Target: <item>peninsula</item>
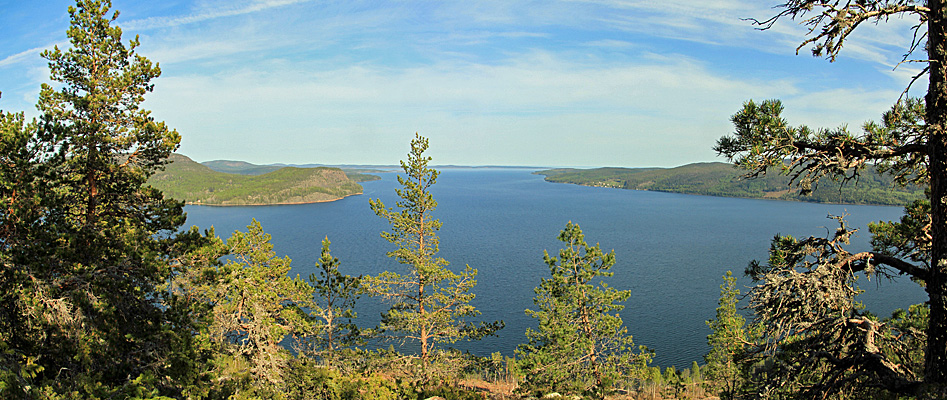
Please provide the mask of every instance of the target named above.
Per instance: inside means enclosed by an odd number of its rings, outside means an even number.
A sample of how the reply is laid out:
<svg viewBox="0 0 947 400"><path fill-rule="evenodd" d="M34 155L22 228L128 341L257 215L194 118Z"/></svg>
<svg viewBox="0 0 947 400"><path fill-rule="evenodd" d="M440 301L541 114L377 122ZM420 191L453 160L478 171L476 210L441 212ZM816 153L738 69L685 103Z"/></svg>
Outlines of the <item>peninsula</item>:
<svg viewBox="0 0 947 400"><path fill-rule="evenodd" d="M322 167L310 168L261 166L244 163L243 168L255 170L249 173L241 168L231 168L232 173L217 171L206 165L198 163L183 155L173 154L170 158L171 162L163 171L159 171L149 179L148 183L164 192L166 196L184 201L188 204L224 206L233 206L295 204L334 201L348 196L362 193L362 187L356 182L379 179L372 175L353 173L354 177L339 168ZM219 167L219 163L211 165Z"/></svg>
<svg viewBox="0 0 947 400"><path fill-rule="evenodd" d="M849 184L840 189L839 183L824 178L810 196L804 196L795 191L788 190L789 177L775 171L753 179L742 178L744 171L736 169L729 163L712 162L708 163L695 163L673 168L606 168L584 169L564 168L539 171L535 174L544 175L547 182L564 183L636 190L645 190L727 197L754 198L828 203L890 205L902 206L924 197L924 189L916 186L903 187L894 183L890 176L877 173L874 167L867 168Z"/></svg>

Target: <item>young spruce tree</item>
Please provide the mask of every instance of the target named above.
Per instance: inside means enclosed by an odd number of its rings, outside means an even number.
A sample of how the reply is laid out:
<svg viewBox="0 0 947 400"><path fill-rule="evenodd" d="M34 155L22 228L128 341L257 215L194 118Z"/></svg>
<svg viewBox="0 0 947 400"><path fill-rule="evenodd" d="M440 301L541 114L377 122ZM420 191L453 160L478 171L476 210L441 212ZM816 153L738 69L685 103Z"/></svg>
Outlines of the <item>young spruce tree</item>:
<svg viewBox="0 0 947 400"><path fill-rule="evenodd" d="M521 359L521 368L525 376L522 388L535 392L562 392L589 395L604 399L618 379L644 369L650 361L651 353L642 346L636 354L632 339L617 312L625 307L619 304L629 298L630 290L619 291L600 280L613 274L607 271L615 264L614 252L604 254L597 245L589 248L579 226L569 222L559 236L559 240L567 244L559 253L559 258L551 257L544 251L544 260L549 267L551 277L542 279L540 286L535 289L534 303L539 308L525 312L539 321L538 330L527 329L528 343L520 345L517 352Z"/></svg>
<svg viewBox="0 0 947 400"><path fill-rule="evenodd" d="M479 339L503 327L501 321L476 326L464 320L481 314L470 303L475 295L468 292L475 286L477 270L468 266L459 274L448 269L446 260L436 257L439 250L439 242L436 234L442 223L431 216L437 204L429 190L435 183L440 172L428 167L431 158L424 155L428 147L428 140L416 134L406 161L400 162L406 176L399 176L398 181L403 187L395 191L401 199L397 204L399 211L386 207L380 200L369 200L372 210L391 224L392 232L382 232L381 236L398 247L387 254L407 267L404 273L387 271L373 277L365 277L363 282L366 292L393 302L393 306L383 315L380 330L419 343L422 367L427 369L434 346L443 343L449 344L461 339Z"/></svg>

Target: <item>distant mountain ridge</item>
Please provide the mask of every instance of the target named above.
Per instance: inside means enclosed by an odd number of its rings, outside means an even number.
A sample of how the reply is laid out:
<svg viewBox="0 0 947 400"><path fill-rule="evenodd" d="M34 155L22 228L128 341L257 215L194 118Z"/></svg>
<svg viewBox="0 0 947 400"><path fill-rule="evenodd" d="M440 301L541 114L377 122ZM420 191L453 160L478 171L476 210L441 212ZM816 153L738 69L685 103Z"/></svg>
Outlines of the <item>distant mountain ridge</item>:
<svg viewBox="0 0 947 400"><path fill-rule="evenodd" d="M321 202L337 200L350 195L361 194L363 188L356 182L379 179L375 176L353 173L355 179L340 169L324 167L310 168L259 166L247 163L230 161L213 163L215 168L237 172L222 172L192 160L184 155L174 154L170 157L171 164L151 177L148 183L161 190L169 197L184 201L190 204L213 205L261 205Z"/></svg>
<svg viewBox="0 0 947 400"><path fill-rule="evenodd" d="M745 171L736 169L732 164L712 162L690 164L673 168L606 168L584 169L565 168L545 170L536 172L550 182L639 190L646 190L728 197L755 198L847 204L903 205L924 197L923 188L914 186L903 188L895 184L891 177L877 173L873 167L866 168L857 181L850 182L840 190L839 183L824 178L819 184L817 189L809 196L801 196L797 192L789 190L789 177L775 171L754 179L741 178Z"/></svg>
<svg viewBox="0 0 947 400"><path fill-rule="evenodd" d="M215 171L225 173L245 175L260 175L278 170L283 166L269 165L256 165L242 161L222 160L215 160L199 163Z"/></svg>
<svg viewBox="0 0 947 400"><path fill-rule="evenodd" d="M242 161L226 160L214 160L200 163L216 171L229 173L246 174L250 175L268 172L283 167L313 168L324 167L338 168L347 172L375 173L401 172L401 165L361 164L294 164L278 163L259 165ZM504 165L466 165L439 164L430 166L437 169L531 169L536 170L550 168L546 166Z"/></svg>
<svg viewBox="0 0 947 400"><path fill-rule="evenodd" d="M215 171L232 174L249 175L260 175L272 172L284 168L289 167L306 169L321 168L335 168L340 169L346 173L350 178L356 182L362 182L376 180L381 178L370 174L377 173L389 172L385 169L380 169L370 166L366 167L360 166L334 166L318 164L293 165L291 164L280 164L258 165L242 161L226 160L214 160L200 163Z"/></svg>

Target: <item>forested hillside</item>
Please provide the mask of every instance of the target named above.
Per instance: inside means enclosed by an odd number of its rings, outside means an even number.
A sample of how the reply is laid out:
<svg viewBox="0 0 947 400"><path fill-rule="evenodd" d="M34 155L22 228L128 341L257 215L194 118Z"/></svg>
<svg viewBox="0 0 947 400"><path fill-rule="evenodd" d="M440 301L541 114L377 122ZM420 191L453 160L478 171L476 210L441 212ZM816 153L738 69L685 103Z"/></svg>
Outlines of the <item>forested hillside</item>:
<svg viewBox="0 0 947 400"><path fill-rule="evenodd" d="M257 175L227 173L215 171L180 154L173 154L170 159L172 163L151 177L148 182L172 198L184 201L191 204L214 205L251 205L284 204L318 202L337 200L346 196L362 193L362 187L340 169L323 167L315 168L284 167L273 171Z"/></svg>
<svg viewBox="0 0 947 400"><path fill-rule="evenodd" d="M774 171L753 179L742 178L745 171L736 169L729 163L695 163L673 168L607 168L585 169L554 169L536 172L550 182L639 190L647 190L728 197L759 198L830 203L887 205L902 205L923 198L923 189L910 185L906 187L895 184L893 177L876 173L875 168L867 168L857 177L840 189L839 182L823 179L811 195L803 196L796 191L789 190L789 177Z"/></svg>
<svg viewBox="0 0 947 400"><path fill-rule="evenodd" d="M320 165L258 165L242 161L224 160L214 160L200 163L214 171L231 174L250 175L260 175L276 171L282 168L289 167L294 167L306 169L324 167ZM385 170L360 168L350 168L342 167L341 170L345 172L349 179L355 182L364 182L368 181L379 180L381 177L371 174L386 172Z"/></svg>
<svg viewBox="0 0 947 400"><path fill-rule="evenodd" d="M214 171L233 174L250 175L259 175L275 171L281 168L280 166L272 165L257 165L241 161L223 160L214 160L200 163Z"/></svg>

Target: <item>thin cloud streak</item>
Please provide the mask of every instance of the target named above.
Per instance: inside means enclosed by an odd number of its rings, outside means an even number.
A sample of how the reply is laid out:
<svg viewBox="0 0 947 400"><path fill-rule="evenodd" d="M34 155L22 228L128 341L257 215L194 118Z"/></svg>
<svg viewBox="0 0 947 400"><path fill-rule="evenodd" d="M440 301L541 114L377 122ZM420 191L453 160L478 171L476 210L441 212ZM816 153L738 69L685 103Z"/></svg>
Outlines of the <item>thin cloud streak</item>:
<svg viewBox="0 0 947 400"><path fill-rule="evenodd" d="M553 0L541 3L513 1L446 2L434 1L383 2L282 0L229 3L210 0L156 8L161 16L116 22L129 34L141 35L140 53L161 65L163 73L145 106L184 135L183 152L198 159L231 158L259 162L383 163L398 159L403 145L416 130L432 138L446 163L529 164L583 165L668 166L716 159L711 147L717 138L732 131L728 118L748 99L782 98L791 123L827 127L858 125L886 110L918 69L907 65L891 70L902 54L911 20L861 28L836 64L793 53L805 35L805 28L787 19L760 33L745 17L766 18L778 11L744 0L711 0L697 4L689 0L647 1L583 1ZM6 74L0 78L6 104L32 108L7 101L36 95L20 93L22 80ZM36 49L3 57L0 67L24 66ZM148 16L150 11L131 9L129 15ZM30 73L41 65L33 62Z"/></svg>
<svg viewBox="0 0 947 400"><path fill-rule="evenodd" d="M180 16L164 17L154 17L130 21L124 23L125 29L130 30L144 30L173 27L197 23L220 18L249 14L264 11L275 8L296 4L310 2L314 0L269 0L267 1L256 1L249 5L241 7L223 7L198 14Z"/></svg>
<svg viewBox="0 0 947 400"><path fill-rule="evenodd" d="M800 112L793 114L794 124L814 122L833 127L853 119L859 123L883 111L891 92L831 91L803 94L793 81L746 81L718 76L698 62L676 55L654 56L650 62L618 66L590 66L557 58L554 54L539 52L515 56L505 65L449 64L398 70L364 66L355 66L313 73L303 65L274 65L266 70L245 69L239 73L208 77L196 75L165 79L152 104L157 115L176 115L186 139L182 151L197 158L227 157L272 163L257 150L265 148L290 159L282 162L354 162L353 158L385 152L387 148L396 148L406 132L420 131L441 143L441 153L458 163L508 163L517 159L528 159L531 164L551 156L562 164L587 165L563 144L578 132L586 132L584 143L612 143L599 151L596 158L609 165L673 165L714 159L710 144L731 129L728 118L746 99L779 97ZM470 153L470 143L490 143L498 146L486 154ZM339 136L368 135L355 149ZM669 140L671 131L679 144L670 157L662 140ZM277 132L287 140L274 143L271 136L258 137L260 131ZM297 149L310 148L294 156L284 155L288 142ZM285 124L302 116L311 123L295 126ZM630 158L628 149L649 149ZM382 157L358 162L385 163ZM221 143L218 138L225 132L231 140ZM227 122L210 116L232 115ZM221 155L204 156L209 148ZM845 107L857 103L858 112ZM538 141L531 135L541 135L545 139Z"/></svg>
<svg viewBox="0 0 947 400"><path fill-rule="evenodd" d="M59 42L54 44L46 46L33 48L19 53L8 56L0 60L0 67L5 67L19 64L39 58L39 56L44 50L51 49L58 46L59 48L69 46L69 42Z"/></svg>

